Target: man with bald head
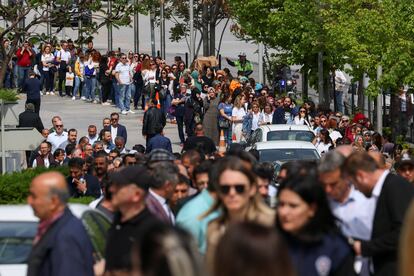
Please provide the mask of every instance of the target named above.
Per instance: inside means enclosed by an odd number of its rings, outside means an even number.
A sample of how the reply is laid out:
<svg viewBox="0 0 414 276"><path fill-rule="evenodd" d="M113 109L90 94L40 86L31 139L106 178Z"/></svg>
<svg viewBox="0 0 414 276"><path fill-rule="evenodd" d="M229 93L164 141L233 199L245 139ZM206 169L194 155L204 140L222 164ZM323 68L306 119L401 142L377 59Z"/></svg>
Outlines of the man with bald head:
<svg viewBox="0 0 414 276"><path fill-rule="evenodd" d="M38 230L33 242L33 247L28 260L28 276L47 276L58 275L62 276L85 275L94 275L93 266L93 249L92 244L81 221L74 216L67 206L67 202L69 198L69 194L66 182L64 176L57 172L48 172L35 177L32 181L27 201L32 208L35 214L39 219Z"/></svg>

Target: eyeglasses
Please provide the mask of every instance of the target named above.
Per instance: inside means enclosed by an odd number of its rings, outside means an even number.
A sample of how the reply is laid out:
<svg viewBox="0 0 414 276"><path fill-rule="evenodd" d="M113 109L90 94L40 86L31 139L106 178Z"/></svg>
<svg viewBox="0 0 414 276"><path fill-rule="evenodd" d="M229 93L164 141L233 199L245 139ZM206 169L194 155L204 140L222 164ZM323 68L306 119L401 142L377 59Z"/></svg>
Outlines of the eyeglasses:
<svg viewBox="0 0 414 276"><path fill-rule="evenodd" d="M349 120L341 120L344 122L349 122Z"/></svg>
<svg viewBox="0 0 414 276"><path fill-rule="evenodd" d="M220 185L220 192L225 195L229 194L231 188L234 188L237 194L243 194L245 191L245 185L241 184L237 184L233 185Z"/></svg>
<svg viewBox="0 0 414 276"><path fill-rule="evenodd" d="M134 56L134 58L138 58L140 56Z"/></svg>
<svg viewBox="0 0 414 276"><path fill-rule="evenodd" d="M62 125L55 125L55 127L59 127L59 128L64 126Z"/></svg>
<svg viewBox="0 0 414 276"><path fill-rule="evenodd" d="M306 111L304 110L300 110L300 113L306 113Z"/></svg>
<svg viewBox="0 0 414 276"><path fill-rule="evenodd" d="M326 122L326 120L319 120L322 122Z"/></svg>
<svg viewBox="0 0 414 276"><path fill-rule="evenodd" d="M116 118L111 118L111 121L118 121L120 119Z"/></svg>
<svg viewBox="0 0 414 276"><path fill-rule="evenodd" d="M126 57L122 57L119 59L126 59Z"/></svg>

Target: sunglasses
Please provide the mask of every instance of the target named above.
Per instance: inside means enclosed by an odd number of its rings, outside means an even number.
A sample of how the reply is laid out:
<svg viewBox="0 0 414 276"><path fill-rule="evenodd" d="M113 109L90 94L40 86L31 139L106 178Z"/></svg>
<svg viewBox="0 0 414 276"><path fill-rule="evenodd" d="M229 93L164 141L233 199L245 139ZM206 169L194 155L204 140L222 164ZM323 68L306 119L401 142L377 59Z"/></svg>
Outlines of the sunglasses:
<svg viewBox="0 0 414 276"><path fill-rule="evenodd" d="M300 110L300 113L305 113L307 111L303 110Z"/></svg>
<svg viewBox="0 0 414 276"><path fill-rule="evenodd" d="M56 127L63 127L63 125L56 125Z"/></svg>
<svg viewBox="0 0 414 276"><path fill-rule="evenodd" d="M111 121L118 121L120 119L116 118L111 118Z"/></svg>
<svg viewBox="0 0 414 276"><path fill-rule="evenodd" d="M230 193L230 189L233 188L234 188L237 194L243 194L245 191L245 185L241 184L237 184L233 185L220 185L220 192L225 195L228 195Z"/></svg>
<svg viewBox="0 0 414 276"><path fill-rule="evenodd" d="M122 57L119 59L126 59L126 57Z"/></svg>
<svg viewBox="0 0 414 276"><path fill-rule="evenodd" d="M319 120L322 122L326 122L326 120Z"/></svg>

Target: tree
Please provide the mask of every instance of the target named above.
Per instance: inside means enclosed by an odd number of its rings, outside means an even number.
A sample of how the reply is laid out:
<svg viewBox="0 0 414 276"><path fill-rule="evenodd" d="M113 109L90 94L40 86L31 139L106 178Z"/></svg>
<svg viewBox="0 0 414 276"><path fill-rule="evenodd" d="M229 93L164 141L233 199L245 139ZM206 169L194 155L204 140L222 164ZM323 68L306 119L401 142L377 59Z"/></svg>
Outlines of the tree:
<svg viewBox="0 0 414 276"><path fill-rule="evenodd" d="M35 37L44 41L48 41L53 38L48 36L44 33L40 33L35 30L41 25L48 24L66 26L75 18L81 18L88 14L94 19L88 24L81 24L80 28L83 38L92 35L99 29L104 26L111 25L117 28L131 23L131 16L136 10L142 13L146 12L145 8L141 5L130 4L128 0L112 0L112 13L108 14L105 8L103 8L101 0L86 0L82 1L60 0L11 0L6 4L1 0L0 7L0 19L7 23L6 27L0 30L0 87L3 87L3 82L8 64L15 53L17 49L24 39L29 39ZM7 39L11 41L9 50L4 48L4 41ZM29 18L28 24L24 24L26 18ZM57 33L51 33L52 36Z"/></svg>
<svg viewBox="0 0 414 276"><path fill-rule="evenodd" d="M223 0L194 0L194 28L200 35L200 41L196 50L196 55L197 55L202 44L203 46L203 56L216 55L216 26L223 20L228 20L228 8L226 2ZM188 37L189 37L189 0L169 0L166 5L168 12L168 18L176 24L170 29L170 41L178 41L185 39L189 47Z"/></svg>

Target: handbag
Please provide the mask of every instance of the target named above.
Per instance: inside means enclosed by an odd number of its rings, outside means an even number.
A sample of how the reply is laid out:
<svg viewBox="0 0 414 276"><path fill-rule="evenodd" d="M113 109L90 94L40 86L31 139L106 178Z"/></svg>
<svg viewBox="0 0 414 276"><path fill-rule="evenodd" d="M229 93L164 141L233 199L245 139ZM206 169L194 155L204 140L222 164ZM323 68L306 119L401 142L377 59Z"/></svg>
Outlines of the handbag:
<svg viewBox="0 0 414 276"><path fill-rule="evenodd" d="M171 105L168 109L167 113L168 111L168 115L169 113L171 116L175 116L176 112L176 107L175 105Z"/></svg>
<svg viewBox="0 0 414 276"><path fill-rule="evenodd" d="M219 120L219 127L223 129L227 129L230 128L230 121L225 119L223 120Z"/></svg>

